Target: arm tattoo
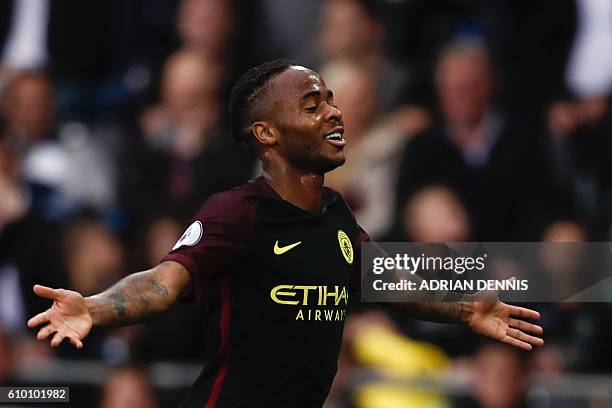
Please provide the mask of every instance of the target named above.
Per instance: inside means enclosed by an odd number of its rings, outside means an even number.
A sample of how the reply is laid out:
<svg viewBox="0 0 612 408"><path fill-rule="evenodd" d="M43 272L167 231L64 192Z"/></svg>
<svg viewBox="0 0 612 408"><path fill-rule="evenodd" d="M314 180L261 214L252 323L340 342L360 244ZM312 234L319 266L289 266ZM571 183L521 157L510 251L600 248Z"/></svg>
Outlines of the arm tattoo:
<svg viewBox="0 0 612 408"><path fill-rule="evenodd" d="M155 271L151 270L128 276L104 292L86 299L88 306L95 325L121 325L139 322L164 311L175 301L175 297L170 296L168 288L156 278Z"/></svg>
<svg viewBox="0 0 612 408"><path fill-rule="evenodd" d="M149 279L149 284L154 291L162 295L167 296L168 294L168 289L162 284L158 281L154 279Z"/></svg>
<svg viewBox="0 0 612 408"><path fill-rule="evenodd" d="M435 295L428 291L415 291L410 294L412 298L400 303L392 303L386 304L394 309L418 319L442 323L458 323L469 324L473 311L473 304L469 295L452 292L436 292ZM417 283L416 287L420 287L422 278L415 274L407 276L401 275L399 271L395 271L395 278L398 282L402 278L411 280Z"/></svg>
<svg viewBox="0 0 612 408"><path fill-rule="evenodd" d="M427 300L429 301L409 302L400 304L399 309L416 318L429 321L444 323L461 323L468 324L473 312L473 306L471 302L462 301L452 302Z"/></svg>
<svg viewBox="0 0 612 408"><path fill-rule="evenodd" d="M451 292L446 292L438 291L434 293L427 291L410 291L409 297L400 302L395 302L383 303L382 306L388 307L405 314L418 319L443 323L460 323L469 324L473 311L473 303L469 295ZM420 287L423 280L418 274L406 274L401 270L390 271L391 277L391 281L400 282L403 280L408 280L414 282L416 287ZM375 243L374 244L379 256L388 257L387 253ZM365 276L373 276L369 274Z"/></svg>
<svg viewBox="0 0 612 408"><path fill-rule="evenodd" d="M125 317L127 314L127 310L125 306L125 300L124 296L120 293L113 293L109 296L115 301L114 306L116 312L119 317Z"/></svg>

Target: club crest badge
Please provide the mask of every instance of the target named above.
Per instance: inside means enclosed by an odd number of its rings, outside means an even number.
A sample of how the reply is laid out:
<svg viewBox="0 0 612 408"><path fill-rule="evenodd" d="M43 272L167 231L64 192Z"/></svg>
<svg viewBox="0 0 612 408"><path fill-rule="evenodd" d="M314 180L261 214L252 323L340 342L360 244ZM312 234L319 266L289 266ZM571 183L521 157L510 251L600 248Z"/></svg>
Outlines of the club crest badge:
<svg viewBox="0 0 612 408"><path fill-rule="evenodd" d="M350 240L346 233L342 230L338 230L337 236L341 252L348 264L352 264L353 260L353 248Z"/></svg>

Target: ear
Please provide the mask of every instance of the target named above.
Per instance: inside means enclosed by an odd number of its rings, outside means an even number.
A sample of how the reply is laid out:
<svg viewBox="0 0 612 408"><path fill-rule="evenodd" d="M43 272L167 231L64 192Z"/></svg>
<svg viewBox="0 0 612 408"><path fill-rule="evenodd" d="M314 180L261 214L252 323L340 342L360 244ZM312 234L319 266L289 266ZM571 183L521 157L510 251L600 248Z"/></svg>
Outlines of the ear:
<svg viewBox="0 0 612 408"><path fill-rule="evenodd" d="M251 130L253 134L257 141L265 145L271 146L277 143L278 130L272 122L268 121L256 121L251 124Z"/></svg>

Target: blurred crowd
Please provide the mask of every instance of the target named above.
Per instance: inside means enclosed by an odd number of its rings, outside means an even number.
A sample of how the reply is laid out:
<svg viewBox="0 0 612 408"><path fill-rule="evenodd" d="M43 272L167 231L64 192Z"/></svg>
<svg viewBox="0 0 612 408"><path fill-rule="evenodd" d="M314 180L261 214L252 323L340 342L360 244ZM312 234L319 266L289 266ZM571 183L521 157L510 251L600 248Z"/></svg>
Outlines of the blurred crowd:
<svg viewBox="0 0 612 408"><path fill-rule="evenodd" d="M256 0L151 0L88 2L73 0L13 0L0 3L0 384L16 383L20 367L60 358L100 361L114 367L96 399L104 407L163 407L147 375L146 364L155 361L202 361L202 336L196 308L182 304L153 322L127 328L95 330L79 352L66 345L56 350L36 342L24 321L49 305L31 294L32 283L69 288L90 295L104 289L128 273L152 267L169 251L191 216L207 197L256 177L261 170L251 146L235 143L228 134L226 104L233 81L248 68L273 58L287 57L321 72L345 117L348 163L328 175L325 183L343 193L361 224L374 239L392 241L536 241L567 242L609 241L612 230L612 125L612 3L608 0ZM541 304L547 346L531 355L474 339L463 328L418 322L359 307L348 320L339 373L328 403L329 407L436 406L502 408L526 406L530 378L543 373L612 373L612 353L608 350L610 304ZM354 378L363 368L392 376L449 374L465 381L466 391L452 398L442 393ZM381 405L380 397L399 405Z"/></svg>

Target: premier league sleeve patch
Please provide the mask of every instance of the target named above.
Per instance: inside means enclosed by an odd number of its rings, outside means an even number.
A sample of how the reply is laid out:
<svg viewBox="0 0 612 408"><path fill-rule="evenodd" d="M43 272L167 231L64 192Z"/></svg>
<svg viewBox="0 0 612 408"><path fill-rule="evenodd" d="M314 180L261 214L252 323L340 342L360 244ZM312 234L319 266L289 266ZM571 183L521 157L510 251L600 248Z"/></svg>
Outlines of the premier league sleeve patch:
<svg viewBox="0 0 612 408"><path fill-rule="evenodd" d="M203 227L202 222L198 220L192 223L186 230L171 250L175 250L182 246L193 246L200 242L203 235Z"/></svg>

